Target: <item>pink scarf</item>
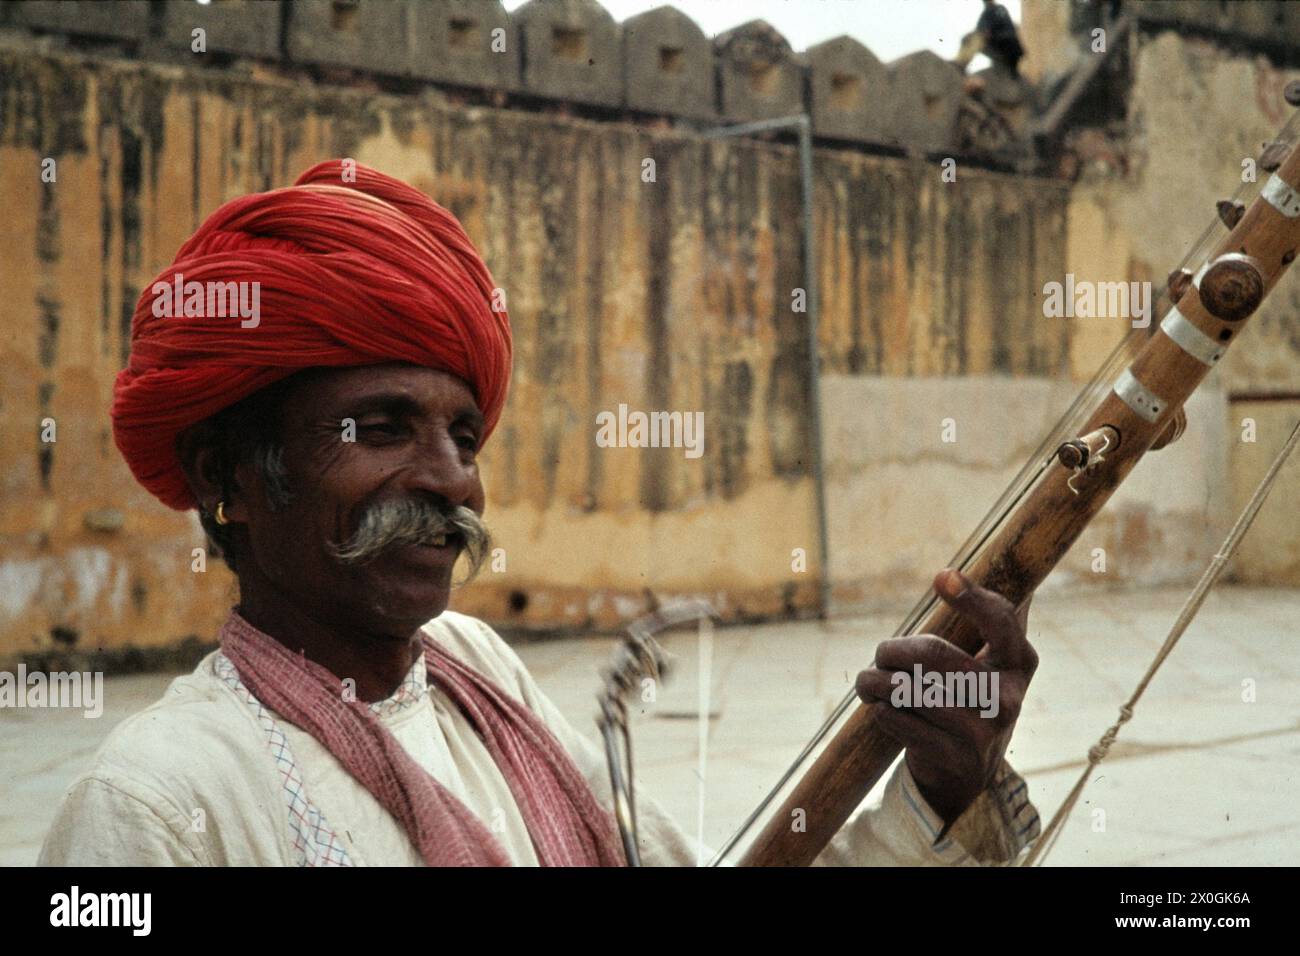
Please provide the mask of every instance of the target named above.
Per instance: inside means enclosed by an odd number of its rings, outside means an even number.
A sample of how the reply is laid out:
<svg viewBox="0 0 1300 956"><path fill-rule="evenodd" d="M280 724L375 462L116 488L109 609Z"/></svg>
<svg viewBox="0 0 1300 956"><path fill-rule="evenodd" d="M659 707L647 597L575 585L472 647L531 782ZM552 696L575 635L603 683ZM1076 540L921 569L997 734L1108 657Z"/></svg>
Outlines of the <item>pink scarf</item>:
<svg viewBox="0 0 1300 956"><path fill-rule="evenodd" d="M262 704L316 739L394 816L429 866L510 865L505 851L477 816L419 766L363 701L345 701L342 681L327 669L292 651L233 612L220 631L222 650L236 667L242 682ZM516 800L542 866L616 866L625 863L613 818L599 803L569 755L536 715L478 673L458 661L422 631L428 679L453 701L480 736Z"/></svg>

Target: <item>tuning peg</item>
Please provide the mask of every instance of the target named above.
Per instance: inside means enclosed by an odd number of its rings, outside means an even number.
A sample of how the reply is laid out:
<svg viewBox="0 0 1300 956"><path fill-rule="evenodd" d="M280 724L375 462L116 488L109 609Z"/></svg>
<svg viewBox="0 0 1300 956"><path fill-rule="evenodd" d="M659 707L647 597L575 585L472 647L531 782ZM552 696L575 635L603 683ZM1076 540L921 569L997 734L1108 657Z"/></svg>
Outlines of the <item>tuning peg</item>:
<svg viewBox="0 0 1300 956"><path fill-rule="evenodd" d="M1261 263L1246 254L1227 253L1214 260L1202 274L1198 286L1200 301L1212 316L1226 322L1241 322L1255 311L1264 297L1265 286Z"/></svg>
<svg viewBox="0 0 1300 956"><path fill-rule="evenodd" d="M1275 141L1267 145L1260 155L1258 162L1259 168L1268 172L1272 172L1279 168L1289 153L1291 148L1290 144Z"/></svg>
<svg viewBox="0 0 1300 956"><path fill-rule="evenodd" d="M1181 438L1187 427L1187 416L1184 408L1180 407L1176 411L1160 435L1151 447L1152 451L1159 450L1172 444Z"/></svg>
<svg viewBox="0 0 1300 956"><path fill-rule="evenodd" d="M1220 200L1215 204L1220 220L1231 230L1239 223L1245 211L1245 205L1239 201L1227 200Z"/></svg>
<svg viewBox="0 0 1300 956"><path fill-rule="evenodd" d="M1192 271L1185 269L1174 269L1169 275L1167 281L1167 293L1171 303L1177 304L1190 285L1193 277Z"/></svg>

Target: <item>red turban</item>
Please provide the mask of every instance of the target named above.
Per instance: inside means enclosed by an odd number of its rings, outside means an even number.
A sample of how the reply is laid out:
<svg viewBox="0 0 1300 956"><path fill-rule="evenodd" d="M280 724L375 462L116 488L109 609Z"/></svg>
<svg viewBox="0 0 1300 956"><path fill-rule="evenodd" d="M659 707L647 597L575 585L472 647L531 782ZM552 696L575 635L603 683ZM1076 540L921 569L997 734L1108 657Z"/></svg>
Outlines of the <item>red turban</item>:
<svg viewBox="0 0 1300 956"><path fill-rule="evenodd" d="M470 384L486 423L484 442L500 418L508 386L512 349L508 314L494 298L494 280L454 215L414 188L367 167L332 159L303 172L293 187L240 197L215 210L178 252L175 259L139 297L132 320L130 360L115 382L112 416L116 444L139 482L162 502L178 511L197 506L176 455L176 438L182 431L287 375L310 366L353 366L400 361L446 370ZM171 303L172 295L154 287L176 288L177 274L188 284L240 283L239 289L259 291L257 320L234 314L185 317L181 302L159 308L159 298Z"/></svg>

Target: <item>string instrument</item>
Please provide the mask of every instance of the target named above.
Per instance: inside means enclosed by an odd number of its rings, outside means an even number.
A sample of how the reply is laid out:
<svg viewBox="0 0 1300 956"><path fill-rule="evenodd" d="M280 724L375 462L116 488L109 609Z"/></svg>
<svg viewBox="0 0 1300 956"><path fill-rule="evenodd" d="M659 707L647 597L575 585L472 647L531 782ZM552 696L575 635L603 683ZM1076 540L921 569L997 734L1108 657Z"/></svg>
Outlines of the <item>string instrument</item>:
<svg viewBox="0 0 1300 956"><path fill-rule="evenodd" d="M1297 133L1295 116L1258 162L1269 175L1248 207L1236 197L1219 203L1219 219L1171 274L1161 299L1159 328L1130 331L951 563L975 583L997 592L1018 607L1043 582L1147 451L1172 440L1185 422L1182 406L1220 360L1294 260L1300 247L1300 149L1289 148ZM871 711L850 692L764 801L713 861L746 865L806 865L813 861L899 756L901 746L878 729ZM930 591L895 634L934 633L974 655L982 644L976 632ZM1292 106L1300 105L1300 83L1289 84L1284 95ZM1253 187L1244 182L1237 196Z"/></svg>

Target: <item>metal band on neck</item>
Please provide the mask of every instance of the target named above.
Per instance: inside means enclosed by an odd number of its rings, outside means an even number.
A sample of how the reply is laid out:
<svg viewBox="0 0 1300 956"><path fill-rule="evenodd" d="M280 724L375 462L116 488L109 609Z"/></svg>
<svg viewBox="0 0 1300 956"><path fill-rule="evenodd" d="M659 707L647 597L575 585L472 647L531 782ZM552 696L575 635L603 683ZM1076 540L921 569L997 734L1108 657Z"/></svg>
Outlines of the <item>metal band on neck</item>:
<svg viewBox="0 0 1300 956"><path fill-rule="evenodd" d="M1151 423L1155 423L1168 404L1162 399L1139 382L1129 369L1125 369L1120 375L1113 387L1115 394L1141 418Z"/></svg>
<svg viewBox="0 0 1300 956"><path fill-rule="evenodd" d="M1262 189L1260 195L1281 214L1288 218L1295 218L1300 217L1300 193L1274 173L1270 177Z"/></svg>
<svg viewBox="0 0 1300 956"><path fill-rule="evenodd" d="M1172 307L1160 324L1160 329L1183 350L1206 366L1214 366L1226 351L1226 345L1222 345L1203 332L1187 319L1177 308Z"/></svg>

